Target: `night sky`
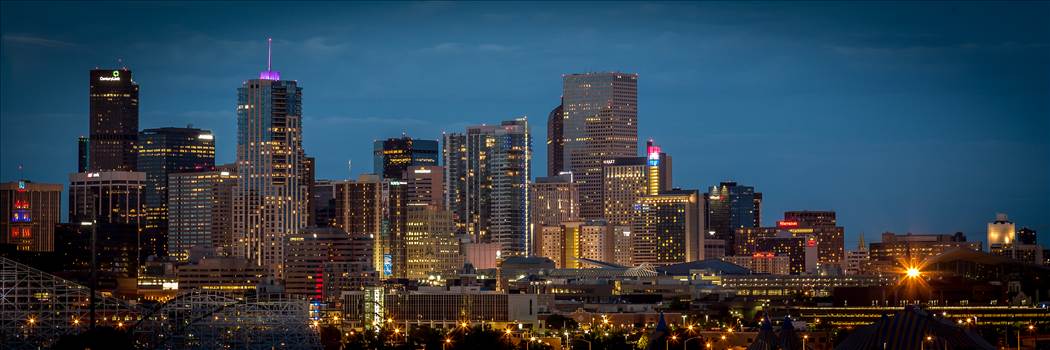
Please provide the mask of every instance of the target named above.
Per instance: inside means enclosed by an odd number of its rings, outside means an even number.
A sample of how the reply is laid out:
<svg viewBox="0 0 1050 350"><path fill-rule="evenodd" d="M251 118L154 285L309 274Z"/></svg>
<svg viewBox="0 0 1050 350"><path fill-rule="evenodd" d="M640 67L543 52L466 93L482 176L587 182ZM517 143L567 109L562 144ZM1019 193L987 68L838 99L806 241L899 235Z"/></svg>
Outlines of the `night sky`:
<svg viewBox="0 0 1050 350"><path fill-rule="evenodd" d="M353 175L371 171L371 140L401 135L437 139L445 131L527 115L534 134L534 173L545 173L546 116L559 102L562 73L614 70L639 73L640 139L654 138L674 159L675 187L704 188L730 178L765 193L764 225L770 225L787 210L835 210L847 233L847 249L853 249L860 232L871 242L882 232L949 233L960 231L979 241L996 212L1007 212L1016 224L1037 229L1044 244L1050 243L1050 29L1050 3L708 3L371 3L233 2L107 4L1 3L2 46L0 74L0 182L21 178L68 185L68 173L76 170L76 137L88 133L88 69L114 67L120 57L141 86L141 128L191 125L215 131L218 163L235 161L236 88L266 68L266 37L274 37L274 69L303 86L305 149L318 160L317 178L347 179L347 161L353 159Z"/></svg>

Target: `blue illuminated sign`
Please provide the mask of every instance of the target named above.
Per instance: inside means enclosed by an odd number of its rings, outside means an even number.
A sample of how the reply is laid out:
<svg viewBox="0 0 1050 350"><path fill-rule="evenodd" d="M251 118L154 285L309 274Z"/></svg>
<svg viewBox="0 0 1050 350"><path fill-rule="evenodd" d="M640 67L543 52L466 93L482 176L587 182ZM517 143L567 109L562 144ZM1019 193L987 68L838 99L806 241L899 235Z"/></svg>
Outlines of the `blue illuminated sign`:
<svg viewBox="0 0 1050 350"><path fill-rule="evenodd" d="M383 259L383 270L384 276L388 276L392 275L392 256L389 254L384 254Z"/></svg>

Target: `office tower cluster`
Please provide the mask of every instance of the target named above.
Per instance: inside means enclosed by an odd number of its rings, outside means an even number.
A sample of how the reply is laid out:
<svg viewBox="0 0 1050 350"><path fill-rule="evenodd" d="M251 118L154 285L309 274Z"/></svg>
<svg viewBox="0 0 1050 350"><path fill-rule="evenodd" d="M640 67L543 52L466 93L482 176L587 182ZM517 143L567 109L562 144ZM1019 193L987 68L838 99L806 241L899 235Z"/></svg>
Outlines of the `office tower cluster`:
<svg viewBox="0 0 1050 350"><path fill-rule="evenodd" d="M672 156L653 140L638 144L638 74L614 72L563 75L559 104L547 116L546 175L532 174L533 142L529 119L525 116L448 130L435 139L405 134L372 142L372 170L353 179L315 179L317 162L303 150L303 87L296 80L285 80L267 63L267 69L236 87L236 162L216 165L216 138L223 136L192 126L139 128L139 87L128 68L90 70L89 133L77 139L77 171L68 175L68 223L61 224L62 185L23 180L0 184L0 211L10 218L0 222L0 244L19 252L62 252L77 270L89 269L90 249L97 249L97 271L108 284L156 289L177 280L180 288L200 288L245 294L277 284L285 294L315 300L337 300L343 291L376 287L381 281L442 286L463 282L493 270L508 274L505 264L559 269L638 268L642 271L694 263L745 268L758 274L823 276L841 274L865 276L882 273L956 249L981 250L981 242L967 241L963 234L883 234L881 242L866 244L862 237L855 251L845 251L844 230L833 211L791 210L770 225L762 225L763 194L750 186L727 180L704 190L675 187ZM1003 213L986 228L990 253L1041 265L1045 254L1030 228L1017 229Z"/></svg>

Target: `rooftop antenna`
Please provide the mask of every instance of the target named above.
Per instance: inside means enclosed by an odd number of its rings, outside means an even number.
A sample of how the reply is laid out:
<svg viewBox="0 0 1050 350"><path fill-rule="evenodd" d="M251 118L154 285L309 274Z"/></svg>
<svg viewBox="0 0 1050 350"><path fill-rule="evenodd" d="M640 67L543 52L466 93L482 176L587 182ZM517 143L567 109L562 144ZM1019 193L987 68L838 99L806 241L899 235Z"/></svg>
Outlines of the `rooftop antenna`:
<svg viewBox="0 0 1050 350"><path fill-rule="evenodd" d="M352 178L352 159L348 159L348 180Z"/></svg>
<svg viewBox="0 0 1050 350"><path fill-rule="evenodd" d="M271 62L272 42L272 38L268 38L268 46L267 65L267 71L271 71Z"/></svg>

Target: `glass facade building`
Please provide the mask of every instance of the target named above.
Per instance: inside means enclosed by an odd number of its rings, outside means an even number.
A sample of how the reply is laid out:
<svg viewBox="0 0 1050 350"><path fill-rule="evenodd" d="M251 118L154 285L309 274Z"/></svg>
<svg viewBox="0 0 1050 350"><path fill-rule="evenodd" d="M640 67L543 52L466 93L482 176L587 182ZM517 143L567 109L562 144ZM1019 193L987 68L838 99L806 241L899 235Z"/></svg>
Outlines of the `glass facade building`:
<svg viewBox="0 0 1050 350"><path fill-rule="evenodd" d="M91 70L89 76L89 109L90 121L89 171L133 171L137 170L135 148L139 130L139 85L132 80L132 72L126 68L119 69L99 69Z"/></svg>
<svg viewBox="0 0 1050 350"><path fill-rule="evenodd" d="M138 136L137 153L137 165L140 172L146 173L146 185L144 189L143 200L146 219L143 235L143 255L163 256L167 255L168 213L168 182L170 174L175 173L214 170L215 154L214 138L211 131L188 127L184 128L166 127L142 130Z"/></svg>
<svg viewBox="0 0 1050 350"><path fill-rule="evenodd" d="M568 74L563 76L562 117L561 129L563 141L561 159L563 170L572 172L579 187L581 207L581 217L585 219L602 219L602 161L619 157L633 157L638 155L637 74L615 72L599 73Z"/></svg>

